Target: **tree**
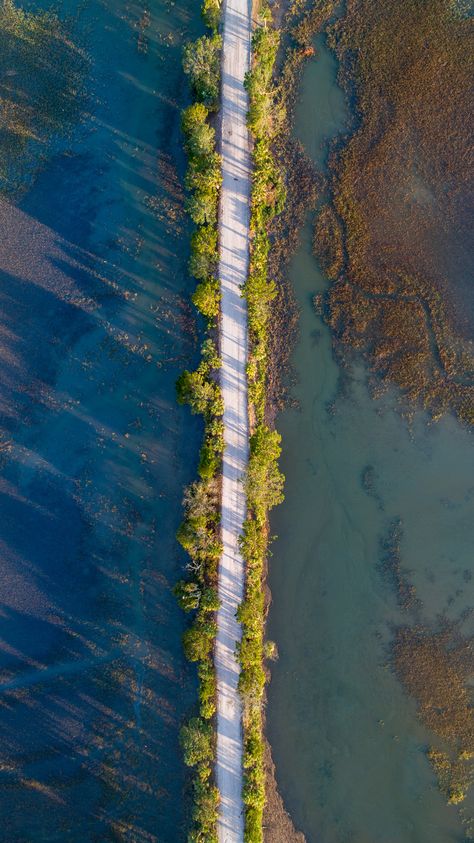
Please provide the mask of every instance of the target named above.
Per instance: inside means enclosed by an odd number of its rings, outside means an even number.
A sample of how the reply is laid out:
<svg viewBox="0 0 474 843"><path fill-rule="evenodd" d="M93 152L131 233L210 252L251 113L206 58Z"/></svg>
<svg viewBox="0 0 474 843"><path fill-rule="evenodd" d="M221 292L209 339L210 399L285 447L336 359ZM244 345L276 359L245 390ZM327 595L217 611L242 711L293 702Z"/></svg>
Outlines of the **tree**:
<svg viewBox="0 0 474 843"><path fill-rule="evenodd" d="M219 0L204 0L202 8L202 14L205 22L212 30L217 31L220 20L220 4Z"/></svg>
<svg viewBox="0 0 474 843"><path fill-rule="evenodd" d="M195 766L200 763L205 762L210 762L212 759L212 729L211 725L200 718L196 717L190 720L188 724L183 726L180 733L180 740L183 750L185 764L188 766Z"/></svg>
<svg viewBox="0 0 474 843"><path fill-rule="evenodd" d="M176 384L177 398L179 404L188 403L193 414L206 414L210 405L216 400L218 388L216 383L208 379L206 372L199 367L196 371L192 372L184 370L177 380Z"/></svg>
<svg viewBox="0 0 474 843"><path fill-rule="evenodd" d="M186 44L183 53L183 66L185 73L189 75L196 97L210 109L214 109L217 105L219 93L220 60L221 38L217 33L212 36L203 36L195 41Z"/></svg>
<svg viewBox="0 0 474 843"><path fill-rule="evenodd" d="M209 781L203 781L198 778L195 783L194 788L194 801L193 820L196 828L192 830L189 836L189 843L217 843L216 823L217 821L217 811L219 803L219 793L217 787Z"/></svg>
<svg viewBox="0 0 474 843"><path fill-rule="evenodd" d="M199 476L203 479L209 479L215 476L219 467L221 461L220 454L217 454L212 443L205 441L200 449L198 470Z"/></svg>
<svg viewBox="0 0 474 843"><path fill-rule="evenodd" d="M217 631L217 626L215 621L211 620L205 621L199 618L190 628L186 630L183 636L183 646L186 657L189 661L200 661L206 659L209 655L212 649L213 641Z"/></svg>
<svg viewBox="0 0 474 843"><path fill-rule="evenodd" d="M174 593L178 600L183 610L187 612L198 609L201 597L201 590L199 584L194 581L184 581L182 580L178 582L174 588Z"/></svg>
<svg viewBox="0 0 474 843"><path fill-rule="evenodd" d="M191 255L189 263L189 269L191 274L198 280L204 280L213 274L217 261L218 256L217 249L217 232L215 226L206 224L201 226L193 235L191 241Z"/></svg>
<svg viewBox="0 0 474 843"><path fill-rule="evenodd" d="M247 489L249 500L253 506L269 509L283 501L283 492L284 476L280 473L277 462L281 452L281 436L275 431L262 424L257 429L250 439L250 457L247 476Z"/></svg>
<svg viewBox="0 0 474 843"><path fill-rule="evenodd" d="M206 317L210 319L217 318L219 314L220 297L219 283L216 278L210 276L199 283L192 297L192 301L199 311Z"/></svg>

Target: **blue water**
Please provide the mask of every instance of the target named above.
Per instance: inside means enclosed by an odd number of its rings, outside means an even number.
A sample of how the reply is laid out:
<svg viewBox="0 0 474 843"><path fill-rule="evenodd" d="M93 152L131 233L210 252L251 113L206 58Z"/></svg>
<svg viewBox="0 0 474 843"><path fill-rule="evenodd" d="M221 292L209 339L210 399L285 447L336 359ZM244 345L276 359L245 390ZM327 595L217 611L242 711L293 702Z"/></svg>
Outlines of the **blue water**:
<svg viewBox="0 0 474 843"><path fill-rule="evenodd" d="M180 641L184 620L171 591L184 563L173 536L179 522L182 487L194 477L200 425L175 405L174 381L196 355L196 329L188 303L191 283L186 273L189 231L183 211L182 182L184 162L179 131L180 110L188 95L180 64L183 39L195 36L201 25L194 3L160 0L150 8L150 24L144 31L147 50L137 48L144 3L121 0L65 0L56 5L61 16L73 15L73 36L90 57L86 114L70 136L50 149L33 188L15 205L0 204L0 329L2 333L0 376L1 445L0 543L2 560L0 580L0 729L2 752L0 771L1 840L10 841L152 841L168 843L185 839L184 799L185 773L178 744L178 728L196 699L193 673L183 660ZM28 4L28 8L49 8L46 2Z"/></svg>

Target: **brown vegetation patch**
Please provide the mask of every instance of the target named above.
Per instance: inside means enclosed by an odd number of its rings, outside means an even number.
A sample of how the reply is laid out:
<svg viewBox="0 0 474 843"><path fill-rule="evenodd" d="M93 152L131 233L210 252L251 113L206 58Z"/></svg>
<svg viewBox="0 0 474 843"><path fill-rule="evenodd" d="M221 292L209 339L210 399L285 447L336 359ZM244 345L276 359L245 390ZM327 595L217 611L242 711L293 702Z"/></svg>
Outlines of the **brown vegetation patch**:
<svg viewBox="0 0 474 843"><path fill-rule="evenodd" d="M294 380L290 360L297 336L299 316L293 289L287 274L288 264L298 245L299 234L309 208L316 203L321 181L311 161L305 153L301 144L285 132L277 139L277 148L275 152L279 165L287 175L286 184L286 203L282 214L275 218L271 227L272 247L268 259L269 275L277 284L278 294L272 303L272 315L269 326L269 359L267 393L268 419L273 420L277 412L290 403L291 387Z"/></svg>
<svg viewBox="0 0 474 843"><path fill-rule="evenodd" d="M266 797L263 820L264 834L264 841L271 843L305 843L306 838L303 833L296 830L290 817L285 809L283 801L278 789L275 774L275 768L269 743L265 741L265 767Z"/></svg>
<svg viewBox="0 0 474 843"><path fill-rule="evenodd" d="M343 235L341 223L331 205L324 205L321 210L316 220L313 239L313 251L318 258L322 267L329 279L336 280L341 272L343 267L344 258L343 245Z"/></svg>
<svg viewBox="0 0 474 843"><path fill-rule="evenodd" d="M398 675L408 692L417 702L420 718L438 739L438 745L428 753L439 780L440 786L452 804L462 801L474 777L474 725L472 689L469 685L474 673L474 640L461 637L455 627L446 625L441 630L434 633L424 627L403 628L398 631L394 647L395 667Z"/></svg>
<svg viewBox="0 0 474 843"><path fill-rule="evenodd" d="M455 14L449 0L409 0L404 3L379 3L374 0L348 0L345 16L330 27L330 41L342 63L341 77L348 92L356 95L361 122L334 164L335 209L344 226L346 258L346 279L335 285L330 296L330 322L342 341L367 352L373 367L437 413L452 407L465 421L474 422L474 287L468 275L473 271L472 194L472 127L473 21ZM330 274L337 274L342 249L338 227L325 211L318 228L323 254L327 255Z"/></svg>

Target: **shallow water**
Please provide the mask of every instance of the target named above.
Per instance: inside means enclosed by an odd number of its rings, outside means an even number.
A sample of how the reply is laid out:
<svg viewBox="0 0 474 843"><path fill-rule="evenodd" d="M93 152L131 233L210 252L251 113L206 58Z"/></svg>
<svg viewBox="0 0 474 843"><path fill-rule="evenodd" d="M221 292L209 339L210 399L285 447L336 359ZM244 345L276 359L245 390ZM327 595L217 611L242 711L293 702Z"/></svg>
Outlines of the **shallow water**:
<svg viewBox="0 0 474 843"><path fill-rule="evenodd" d="M200 425L175 405L174 380L196 353L195 328L188 302L191 282L186 273L189 232L183 209L181 185L184 163L179 132L179 112L187 95L180 58L183 39L195 36L200 23L193 3L160 0L150 8L150 24L144 31L147 51L137 49L145 3L121 0L64 1L58 4L60 14L74 16L74 34L91 58L87 114L70 139L60 145L18 207L0 203L1 230L0 259L1 330L0 401L2 435L0 505L1 574L0 579L0 729L2 748L0 775L1 840L13 841L184 841L183 772L177 729L195 700L193 673L183 661L180 641L184 620L171 591L184 563L173 536L179 523L182 488L194 474Z"/></svg>
<svg viewBox="0 0 474 843"><path fill-rule="evenodd" d="M269 636L277 642L280 658L272 670L268 708L268 733L272 746L280 789L293 819L311 843L452 843L469 838L469 817L473 815L472 794L460 810L445 804L425 754L431 738L418 721L414 701L407 698L390 665L390 645L395 624L435 620L440 612L457 619L473 603L472 571L474 472L472 436L450 417L433 426L421 412L408 421L402 414L403 405L390 393L375 400L368 390L366 370L360 363L342 374L333 356L329 331L312 307L312 296L328 287L311 252L311 225L308 221L290 271L301 312L300 336L294 355L299 409L284 411L277 425L283 437L282 469L286 476L286 499L272 517L272 529L279 537L273 547L269 579L273 600L269 618ZM347 124L344 99L336 84L336 62L318 38L319 56L306 67L294 129L319 167L326 165L329 141ZM402 520L401 564L423 605L416 617L399 607L393 583L382 571L383 544L395 519ZM472 618L465 618L463 630L472 633Z"/></svg>

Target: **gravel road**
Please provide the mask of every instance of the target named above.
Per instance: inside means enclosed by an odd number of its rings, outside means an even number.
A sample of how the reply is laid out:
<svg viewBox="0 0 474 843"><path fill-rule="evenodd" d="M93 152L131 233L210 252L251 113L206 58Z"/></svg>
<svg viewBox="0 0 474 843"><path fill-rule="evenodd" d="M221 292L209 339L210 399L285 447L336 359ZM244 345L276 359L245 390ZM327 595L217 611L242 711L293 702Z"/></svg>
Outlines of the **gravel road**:
<svg viewBox="0 0 474 843"><path fill-rule="evenodd" d="M222 124L221 145L223 180L220 211L220 253L219 274L222 299L220 333L222 364L221 377L224 405L225 450L224 454L222 500L222 528L223 550L219 571L219 596L221 603L217 618L218 628L216 644L217 700L217 782L221 797L218 825L219 843L243 843L242 764L242 737L241 704L237 687L239 670L235 657L235 647L241 633L235 616L236 610L243 597L244 581L244 567L238 543L246 513L246 503L242 481L247 466L249 442L246 367L248 350L246 305L239 291L247 276L249 256L249 202L251 178L250 173L249 137L246 122L248 99L242 82L250 64L251 8L248 0L226 0L223 14Z"/></svg>

